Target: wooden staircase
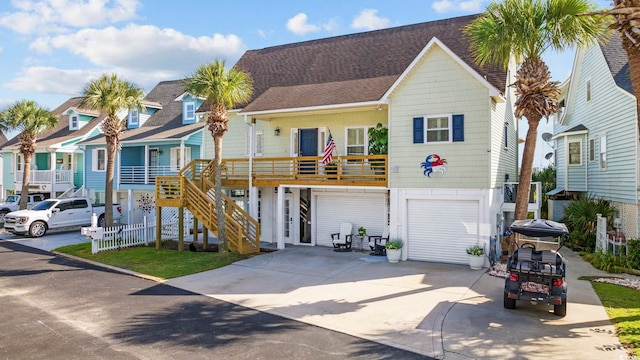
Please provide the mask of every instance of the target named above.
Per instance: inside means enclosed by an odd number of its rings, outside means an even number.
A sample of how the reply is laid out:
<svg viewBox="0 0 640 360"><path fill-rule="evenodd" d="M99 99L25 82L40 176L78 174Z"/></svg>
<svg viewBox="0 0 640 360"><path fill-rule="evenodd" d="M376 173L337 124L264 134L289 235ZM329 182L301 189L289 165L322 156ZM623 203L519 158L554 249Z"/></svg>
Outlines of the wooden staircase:
<svg viewBox="0 0 640 360"><path fill-rule="evenodd" d="M177 176L162 176L156 178L156 205L162 207L186 207L200 223L217 235L219 235L213 178L215 174L213 161L197 159L192 161L179 172ZM260 228L258 222L254 219L226 195L222 194L222 199L225 221L225 231L229 250L242 254L253 254L260 252Z"/></svg>

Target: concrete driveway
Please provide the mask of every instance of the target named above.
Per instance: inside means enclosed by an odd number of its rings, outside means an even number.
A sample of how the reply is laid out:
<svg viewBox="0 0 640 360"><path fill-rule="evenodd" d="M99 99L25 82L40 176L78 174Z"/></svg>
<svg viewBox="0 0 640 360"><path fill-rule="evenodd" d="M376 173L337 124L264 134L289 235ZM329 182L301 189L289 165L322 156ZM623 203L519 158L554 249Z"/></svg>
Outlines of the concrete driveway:
<svg viewBox="0 0 640 360"><path fill-rule="evenodd" d="M491 276L482 271L474 271L465 266L410 261L391 264L383 257L374 257L361 252L337 253L325 247L288 247L283 250L258 256L218 269L165 281L166 284L258 310L441 359L526 359L543 358L566 359L624 359L626 354L615 335L614 329L590 284L577 278L584 275L607 275L592 267L572 252L562 250L568 261L569 302L566 317L560 318L554 315L547 306L518 302L516 311L504 309L502 305L503 279ZM59 246L87 241L77 232L49 233L38 239L24 238L0 233L0 238L49 251Z"/></svg>
<svg viewBox="0 0 640 360"><path fill-rule="evenodd" d="M491 276L482 271L474 271L465 266L418 262L389 263L383 258L356 252L340 253L321 247L292 247L272 253L258 256L223 268L169 280L167 284L237 304L441 359L623 359L626 354L615 335L614 329L590 284L576 279L583 275L603 275L570 251L566 252L568 262L569 303L566 317L560 319L546 306L519 302L516 310L504 309L502 303L503 279Z"/></svg>

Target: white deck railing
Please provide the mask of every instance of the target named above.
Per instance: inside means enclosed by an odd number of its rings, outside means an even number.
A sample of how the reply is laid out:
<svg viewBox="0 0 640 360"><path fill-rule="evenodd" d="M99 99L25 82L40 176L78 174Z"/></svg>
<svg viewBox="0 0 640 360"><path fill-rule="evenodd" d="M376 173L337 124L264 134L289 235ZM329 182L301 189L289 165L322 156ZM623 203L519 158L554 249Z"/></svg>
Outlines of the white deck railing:
<svg viewBox="0 0 640 360"><path fill-rule="evenodd" d="M73 184L73 170L31 170L29 178L30 184L48 184L52 183L59 184ZM24 171L18 171L15 175L15 183L22 183L24 175Z"/></svg>
<svg viewBox="0 0 640 360"><path fill-rule="evenodd" d="M158 176L172 176L177 174L177 170L170 167L172 166L152 166L148 167L144 166L120 166L120 182L124 184L155 184L155 178Z"/></svg>

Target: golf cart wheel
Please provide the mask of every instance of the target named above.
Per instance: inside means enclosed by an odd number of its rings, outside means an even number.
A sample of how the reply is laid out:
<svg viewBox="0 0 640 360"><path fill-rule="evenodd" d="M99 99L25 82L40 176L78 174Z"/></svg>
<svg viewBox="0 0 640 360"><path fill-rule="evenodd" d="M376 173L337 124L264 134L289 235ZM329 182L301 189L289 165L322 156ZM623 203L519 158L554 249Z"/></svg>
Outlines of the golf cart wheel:
<svg viewBox="0 0 640 360"><path fill-rule="evenodd" d="M504 292L503 298L503 302L504 308L509 309L515 309L516 307L516 300L514 299L509 298L507 294L505 293Z"/></svg>
<svg viewBox="0 0 640 360"><path fill-rule="evenodd" d="M34 221L29 228L29 235L32 237L40 237L45 235L47 231L47 224L42 221Z"/></svg>
<svg viewBox="0 0 640 360"><path fill-rule="evenodd" d="M566 316L566 309L567 305L565 300L562 304L558 305L554 305L554 314L560 316Z"/></svg>

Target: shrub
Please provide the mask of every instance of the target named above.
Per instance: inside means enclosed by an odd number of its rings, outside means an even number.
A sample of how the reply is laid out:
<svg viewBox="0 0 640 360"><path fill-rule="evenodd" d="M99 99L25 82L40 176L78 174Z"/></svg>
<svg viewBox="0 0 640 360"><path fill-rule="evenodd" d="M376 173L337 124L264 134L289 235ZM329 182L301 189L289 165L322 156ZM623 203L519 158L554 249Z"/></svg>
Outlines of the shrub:
<svg viewBox="0 0 640 360"><path fill-rule="evenodd" d="M591 195L582 196L578 199L570 202L565 211L564 217L562 221L566 224L570 231L570 237L571 241L582 247L591 251L595 250L595 237L597 218L598 213L607 218L610 219L616 214L616 210L609 201L601 198L597 198Z"/></svg>
<svg viewBox="0 0 640 360"><path fill-rule="evenodd" d="M628 251L627 260L627 267L634 269L640 269L640 239L629 239L627 242Z"/></svg>
<svg viewBox="0 0 640 360"><path fill-rule="evenodd" d="M392 239L394 240L387 241L385 245L386 249L401 249L403 246L403 241L400 239Z"/></svg>
<svg viewBox="0 0 640 360"><path fill-rule="evenodd" d="M466 249L467 254L471 255L478 256L484 255L484 249L478 245L474 245Z"/></svg>
<svg viewBox="0 0 640 360"><path fill-rule="evenodd" d="M624 257L617 256L610 253L604 253L598 252L593 254L593 258L591 264L596 268L605 271L609 273L621 273L623 268L625 267L625 261Z"/></svg>

